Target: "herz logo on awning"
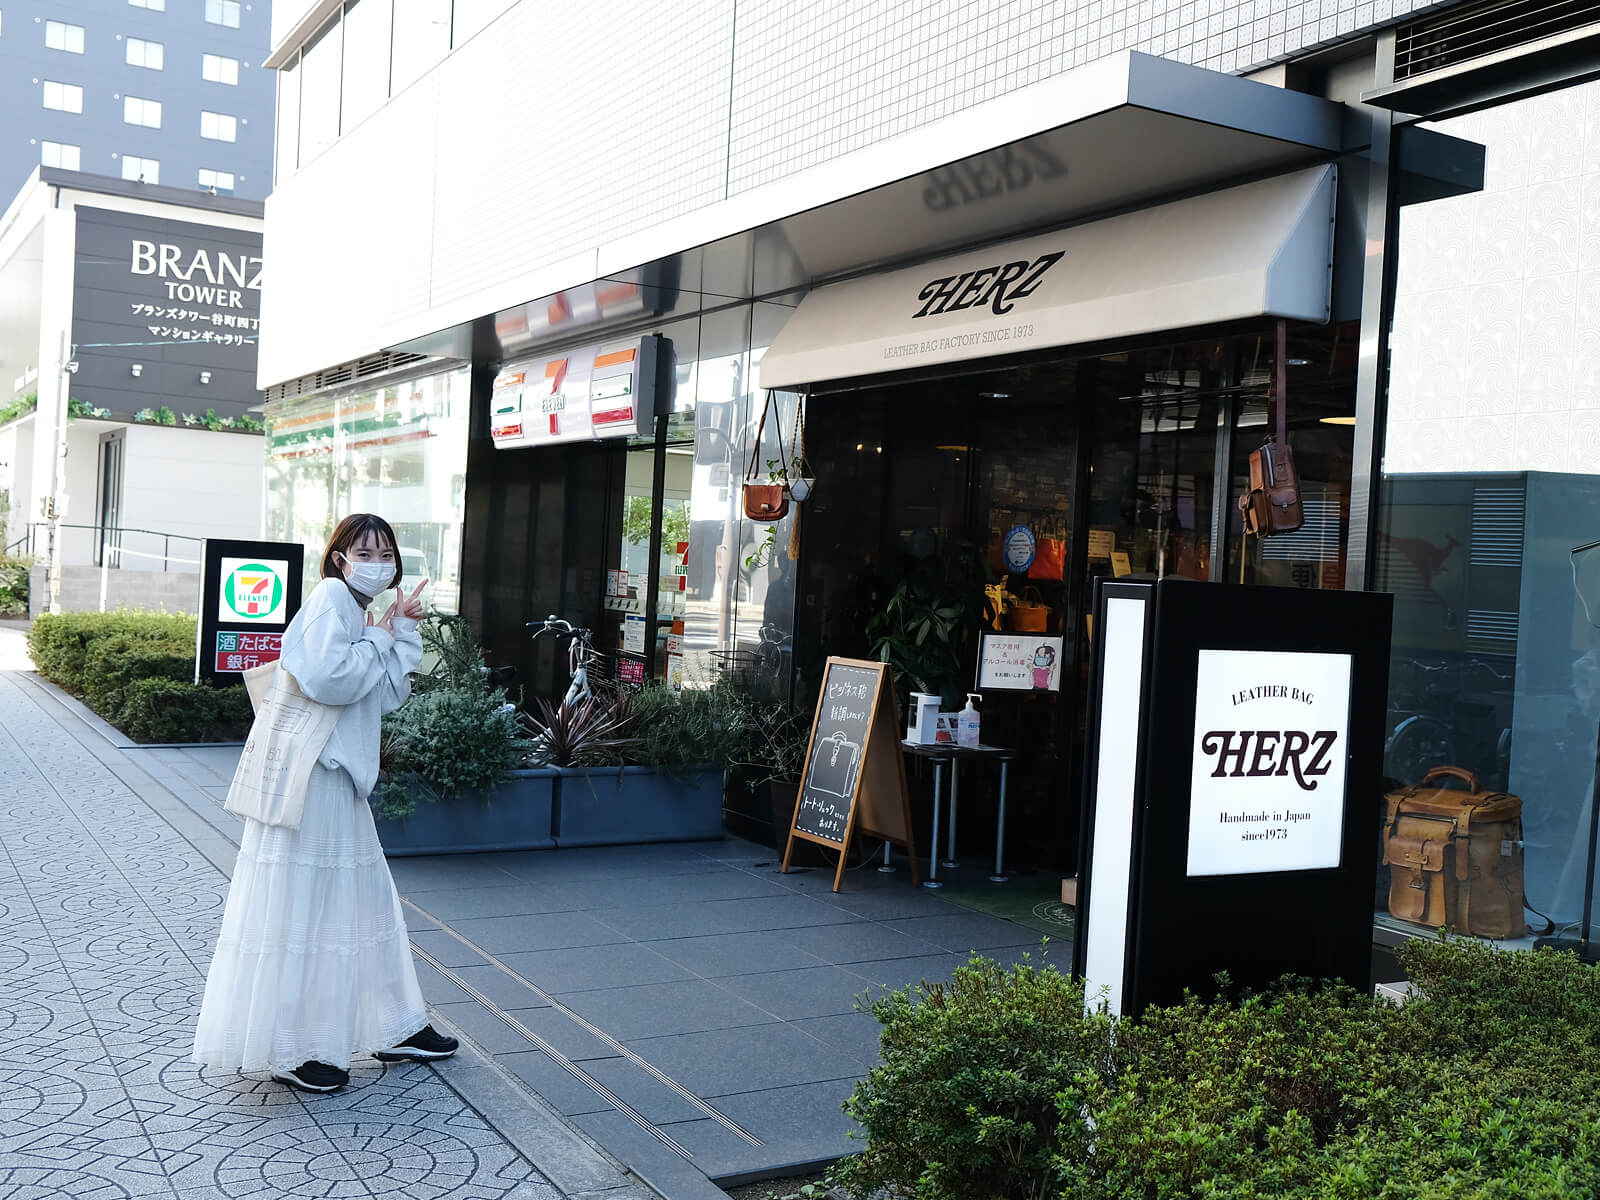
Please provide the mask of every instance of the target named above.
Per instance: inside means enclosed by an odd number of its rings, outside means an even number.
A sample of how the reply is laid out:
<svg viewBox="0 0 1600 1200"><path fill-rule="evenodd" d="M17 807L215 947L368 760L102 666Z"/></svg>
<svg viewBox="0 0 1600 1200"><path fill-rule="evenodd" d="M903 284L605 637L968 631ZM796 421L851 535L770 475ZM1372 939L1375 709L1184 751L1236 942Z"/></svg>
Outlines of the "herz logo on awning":
<svg viewBox="0 0 1600 1200"><path fill-rule="evenodd" d="M1032 261L1021 260L931 280L921 290L918 297L925 304L913 317L918 318L977 307L991 307L995 315L1003 315L1013 308L1016 301L1031 295L1039 286L1046 273L1065 255L1063 251L1040 256Z"/></svg>

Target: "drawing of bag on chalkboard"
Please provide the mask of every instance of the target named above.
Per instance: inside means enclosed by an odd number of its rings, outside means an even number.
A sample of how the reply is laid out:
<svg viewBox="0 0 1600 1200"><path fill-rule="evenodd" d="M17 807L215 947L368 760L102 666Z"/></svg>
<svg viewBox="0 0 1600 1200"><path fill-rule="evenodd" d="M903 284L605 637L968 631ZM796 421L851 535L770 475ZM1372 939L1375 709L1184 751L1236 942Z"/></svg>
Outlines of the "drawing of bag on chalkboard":
<svg viewBox="0 0 1600 1200"><path fill-rule="evenodd" d="M853 793L857 769L859 764L860 748L857 744L846 740L842 732L837 731L818 743L812 760L809 781L816 790L847 798Z"/></svg>

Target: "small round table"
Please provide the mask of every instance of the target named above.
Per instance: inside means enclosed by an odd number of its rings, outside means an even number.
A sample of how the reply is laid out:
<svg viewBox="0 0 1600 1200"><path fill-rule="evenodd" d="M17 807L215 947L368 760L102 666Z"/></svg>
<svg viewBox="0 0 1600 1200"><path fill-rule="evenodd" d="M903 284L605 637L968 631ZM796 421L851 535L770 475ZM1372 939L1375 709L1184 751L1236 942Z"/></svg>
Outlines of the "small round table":
<svg viewBox="0 0 1600 1200"><path fill-rule="evenodd" d="M955 844L959 799L959 766L963 761L978 760L999 763L1000 785L997 810L995 866L989 881L997 883L1008 882L1003 867L1006 797L1008 768L1017 753L1013 749L982 744L973 748L952 743L918 744L902 741L902 750L909 757L926 759L932 761L934 772L932 823L928 876L921 886L932 888L942 887L943 883L937 879L943 771L948 762L951 772L951 808L944 867L955 868Z"/></svg>

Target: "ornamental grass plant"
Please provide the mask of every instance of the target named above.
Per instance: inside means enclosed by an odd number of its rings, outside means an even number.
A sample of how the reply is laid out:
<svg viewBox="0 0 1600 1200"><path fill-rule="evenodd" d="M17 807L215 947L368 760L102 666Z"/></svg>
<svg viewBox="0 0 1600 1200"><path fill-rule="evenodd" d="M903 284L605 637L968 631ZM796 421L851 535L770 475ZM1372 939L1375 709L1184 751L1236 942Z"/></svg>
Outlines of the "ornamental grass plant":
<svg viewBox="0 0 1600 1200"><path fill-rule="evenodd" d="M1600 1188L1600 969L1551 950L1502 952L1469 940L1414 941L1399 953L1421 996L1400 1008L1342 987L1286 978L1267 993L1231 999L1224 979L1218 997L1147 1010L1137 1021L1084 1010L1082 984L1027 962L1007 970L977 958L950 982L885 994L870 1006L883 1025L882 1060L860 1083L845 1108L861 1125L865 1150L835 1166L830 1179L862 1197L884 1187L892 1196L933 1200L1486 1200L1492 1197L1593 1198Z"/></svg>

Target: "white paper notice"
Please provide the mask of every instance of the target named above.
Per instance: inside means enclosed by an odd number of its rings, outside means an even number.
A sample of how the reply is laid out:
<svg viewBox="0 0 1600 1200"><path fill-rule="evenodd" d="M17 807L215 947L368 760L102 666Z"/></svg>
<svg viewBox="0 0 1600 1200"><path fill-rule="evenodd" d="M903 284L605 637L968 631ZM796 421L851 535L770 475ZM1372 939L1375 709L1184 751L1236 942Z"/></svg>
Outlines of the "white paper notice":
<svg viewBox="0 0 1600 1200"><path fill-rule="evenodd" d="M1346 654L1203 650L1199 651L1187 874L1193 876L1275 872L1338 867L1341 862L1352 658Z"/></svg>

